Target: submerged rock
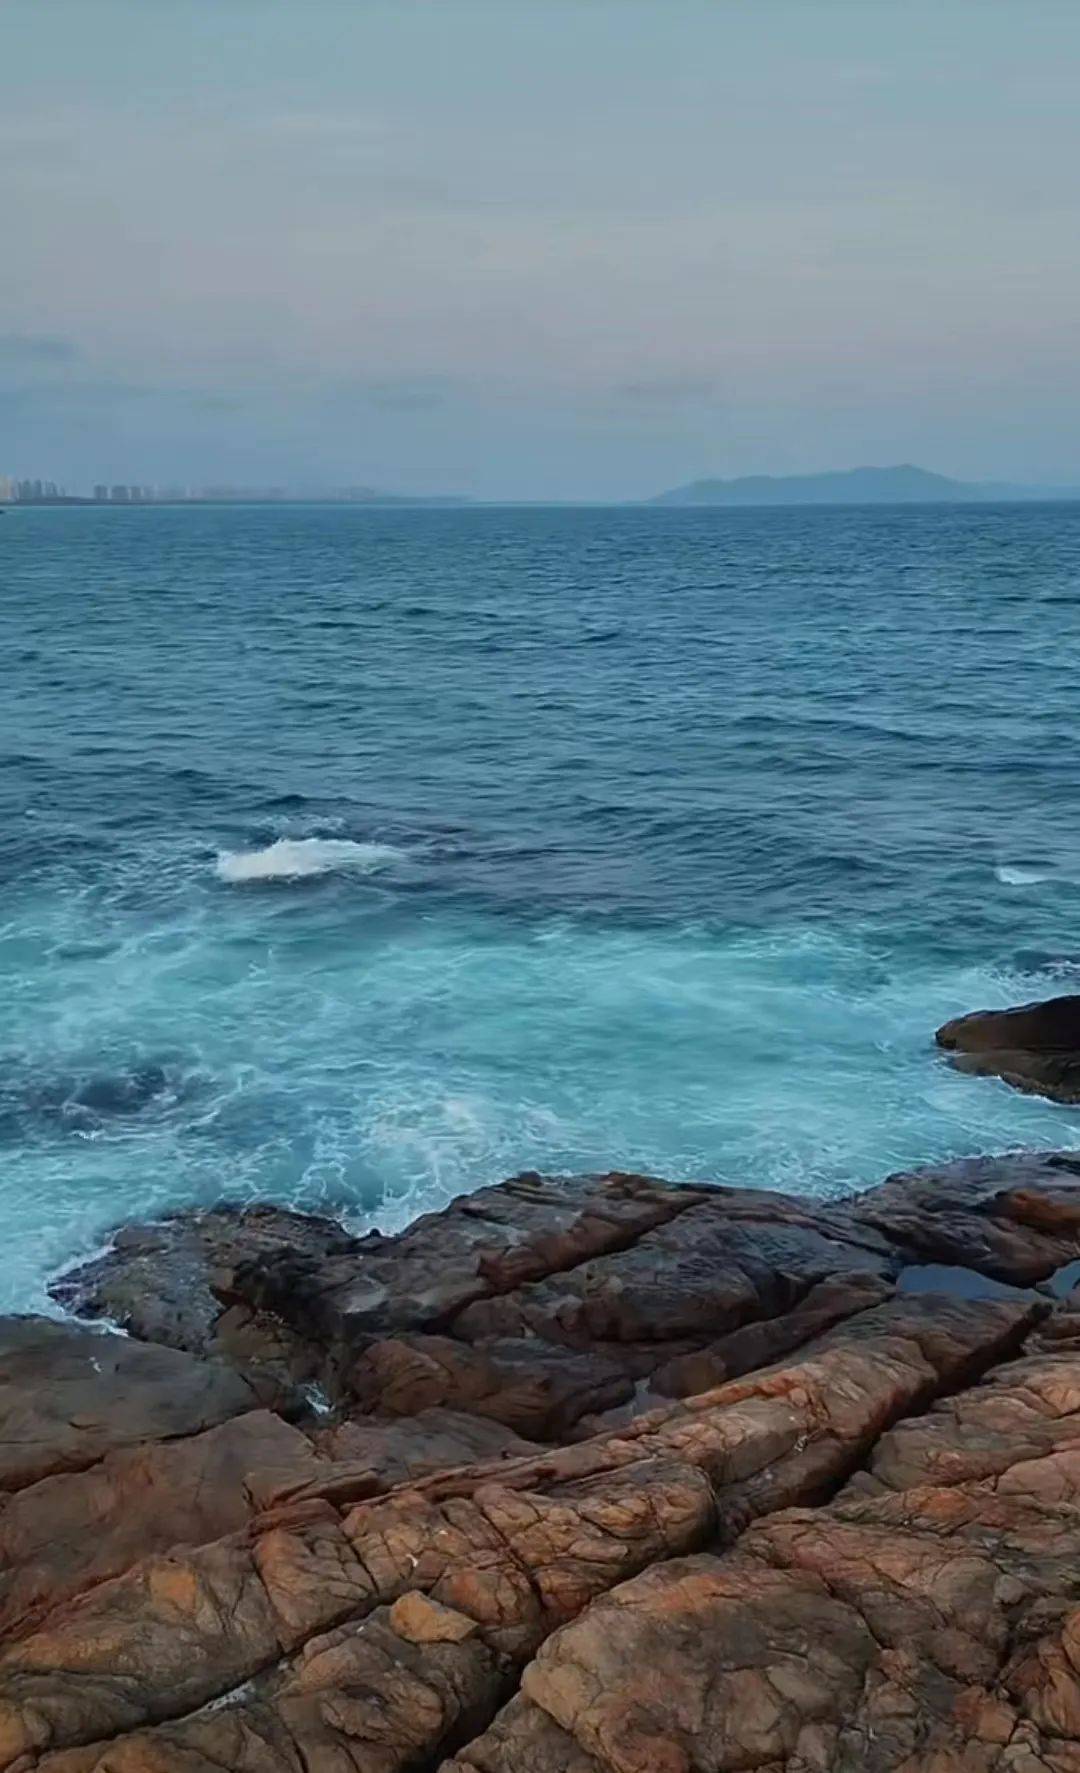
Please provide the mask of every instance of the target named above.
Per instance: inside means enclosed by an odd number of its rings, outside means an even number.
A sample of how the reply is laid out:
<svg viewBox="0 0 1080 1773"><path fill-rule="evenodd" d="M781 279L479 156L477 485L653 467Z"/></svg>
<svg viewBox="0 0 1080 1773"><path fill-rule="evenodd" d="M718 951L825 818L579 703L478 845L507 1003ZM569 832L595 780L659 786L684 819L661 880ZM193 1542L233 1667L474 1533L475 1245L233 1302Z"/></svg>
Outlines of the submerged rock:
<svg viewBox="0 0 1080 1773"><path fill-rule="evenodd" d="M1070 995L1000 1011L978 1011L951 1020L936 1031L936 1042L952 1055L956 1068L979 1075L996 1076L1016 1088L1068 1104L1080 1101L1080 995Z"/></svg>
<svg viewBox="0 0 1080 1773"><path fill-rule="evenodd" d="M664 1773L768 1767L770 1773L1015 1773L1080 1766L1080 1697L1070 1659L1080 1447L1080 1315L1032 1290L1080 1255L1080 1157L1063 1154L977 1160L897 1176L858 1199L823 1204L732 1188L681 1187L642 1177L517 1178L425 1217L398 1238L352 1237L332 1222L260 1208L191 1215L118 1234L109 1253L57 1283L69 1305L124 1317L130 1336L33 1319L0 1324L0 1387L7 1496L0 1514L0 1764L14 1773L437 1773ZM999 1299L894 1290L911 1263L963 1265L1015 1289ZM301 1377L325 1388L332 1413L290 1425L260 1401Z"/></svg>

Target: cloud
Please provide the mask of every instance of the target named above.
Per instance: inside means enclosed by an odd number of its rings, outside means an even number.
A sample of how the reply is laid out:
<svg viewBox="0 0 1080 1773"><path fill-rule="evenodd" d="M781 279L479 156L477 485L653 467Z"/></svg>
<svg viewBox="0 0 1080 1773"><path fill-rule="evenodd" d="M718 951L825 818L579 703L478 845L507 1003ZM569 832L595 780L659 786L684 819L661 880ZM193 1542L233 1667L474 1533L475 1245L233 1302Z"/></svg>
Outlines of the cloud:
<svg viewBox="0 0 1080 1773"><path fill-rule="evenodd" d="M15 333L0 333L0 365L7 367L54 365L70 363L78 357L77 347L69 340L59 336Z"/></svg>
<svg viewBox="0 0 1080 1773"><path fill-rule="evenodd" d="M446 395L444 386L435 379L426 380L422 379L397 378L373 383L368 392L370 403L381 410L402 411L420 411L434 409L444 404Z"/></svg>
<svg viewBox="0 0 1080 1773"><path fill-rule="evenodd" d="M649 408L680 407L715 401L719 396L720 390L717 381L713 377L673 375L637 380L617 385L612 392L618 402Z"/></svg>
<svg viewBox="0 0 1080 1773"><path fill-rule="evenodd" d="M246 403L234 395L197 393L190 397L190 403L193 410L204 413L233 413L243 410Z"/></svg>

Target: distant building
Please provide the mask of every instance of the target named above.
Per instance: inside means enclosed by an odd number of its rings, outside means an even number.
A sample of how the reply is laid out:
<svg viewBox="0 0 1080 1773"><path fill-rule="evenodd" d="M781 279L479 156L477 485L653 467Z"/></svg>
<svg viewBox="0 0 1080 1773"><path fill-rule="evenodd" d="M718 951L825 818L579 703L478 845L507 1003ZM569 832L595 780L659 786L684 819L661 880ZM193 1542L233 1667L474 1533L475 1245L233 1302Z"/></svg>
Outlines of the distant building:
<svg viewBox="0 0 1080 1773"><path fill-rule="evenodd" d="M128 486L123 484L114 484L110 490L110 502L125 503L130 502L130 490Z"/></svg>
<svg viewBox="0 0 1080 1773"><path fill-rule="evenodd" d="M93 488L93 497L96 502L107 502L109 495L109 490L107 486L103 484L95 484Z"/></svg>
<svg viewBox="0 0 1080 1773"><path fill-rule="evenodd" d="M9 476L0 476L0 503L9 503L14 502L16 496L15 491L15 481Z"/></svg>

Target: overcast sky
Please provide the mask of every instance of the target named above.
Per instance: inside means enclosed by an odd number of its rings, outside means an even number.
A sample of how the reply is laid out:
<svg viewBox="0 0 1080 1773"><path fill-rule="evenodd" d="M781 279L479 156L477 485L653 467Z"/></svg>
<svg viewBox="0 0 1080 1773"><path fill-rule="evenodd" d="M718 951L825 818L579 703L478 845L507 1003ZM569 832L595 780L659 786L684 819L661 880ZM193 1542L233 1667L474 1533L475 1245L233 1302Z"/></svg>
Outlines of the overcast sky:
<svg viewBox="0 0 1080 1773"><path fill-rule="evenodd" d="M638 496L705 473L789 472L905 459L958 475L1080 481L1080 2L1058 0L0 0L0 470L86 483L96 478L379 486L493 496Z"/></svg>

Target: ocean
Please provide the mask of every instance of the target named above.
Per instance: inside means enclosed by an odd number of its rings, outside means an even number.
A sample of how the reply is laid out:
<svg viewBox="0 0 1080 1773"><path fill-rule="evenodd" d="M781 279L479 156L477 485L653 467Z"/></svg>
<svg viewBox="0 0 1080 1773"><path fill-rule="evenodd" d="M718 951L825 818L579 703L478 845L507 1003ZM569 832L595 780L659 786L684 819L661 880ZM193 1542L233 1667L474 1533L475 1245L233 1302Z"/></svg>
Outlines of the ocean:
<svg viewBox="0 0 1080 1773"><path fill-rule="evenodd" d="M1080 506L684 510L555 508L369 509L314 504L276 507L15 508L0 521L0 601L5 642L0 935L0 1309L41 1308L48 1275L103 1241L118 1221L221 1199L281 1201L388 1228L517 1169L625 1168L828 1195L918 1162L1007 1147L1080 1145L1080 1113L953 1073L932 1048L933 1028L956 1012L1080 988L1080 775L1075 737L1080 654Z"/></svg>

